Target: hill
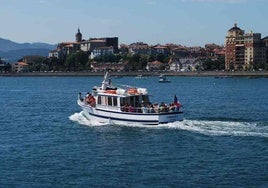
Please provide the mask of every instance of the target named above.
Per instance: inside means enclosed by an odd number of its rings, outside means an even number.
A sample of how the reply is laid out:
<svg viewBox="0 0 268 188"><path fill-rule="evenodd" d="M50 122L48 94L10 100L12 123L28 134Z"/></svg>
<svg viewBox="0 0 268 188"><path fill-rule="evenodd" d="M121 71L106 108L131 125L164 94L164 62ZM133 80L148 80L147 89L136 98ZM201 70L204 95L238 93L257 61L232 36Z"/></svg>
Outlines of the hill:
<svg viewBox="0 0 268 188"><path fill-rule="evenodd" d="M30 55L34 55L47 56L50 50L55 49L56 45L49 44L45 43L38 42L34 43L17 43L6 39L0 38L0 57L4 60L8 62L12 62L16 61L24 56Z"/></svg>

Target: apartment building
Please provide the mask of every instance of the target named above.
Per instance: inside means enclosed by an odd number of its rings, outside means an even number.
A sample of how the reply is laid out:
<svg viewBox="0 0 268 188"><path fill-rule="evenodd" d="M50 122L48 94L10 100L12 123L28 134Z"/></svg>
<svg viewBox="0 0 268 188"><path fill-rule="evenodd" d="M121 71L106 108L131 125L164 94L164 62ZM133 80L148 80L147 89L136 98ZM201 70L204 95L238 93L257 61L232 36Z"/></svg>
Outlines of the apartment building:
<svg viewBox="0 0 268 188"><path fill-rule="evenodd" d="M259 33L253 33L252 31L248 33L245 33L245 31L239 28L236 23L235 23L233 27L232 28L228 30L225 42L226 46L225 59L225 69L228 70L253 70L256 65L263 65L268 62L267 61L267 48L263 39L261 39L261 34Z"/></svg>

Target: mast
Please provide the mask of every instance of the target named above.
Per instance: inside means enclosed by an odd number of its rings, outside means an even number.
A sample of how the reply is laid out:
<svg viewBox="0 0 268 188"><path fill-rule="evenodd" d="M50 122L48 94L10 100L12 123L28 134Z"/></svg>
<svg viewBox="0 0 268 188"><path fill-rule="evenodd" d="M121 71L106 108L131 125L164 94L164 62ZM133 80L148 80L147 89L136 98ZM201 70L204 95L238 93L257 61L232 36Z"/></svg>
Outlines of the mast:
<svg viewBox="0 0 268 188"><path fill-rule="evenodd" d="M109 79L110 75L109 77L109 72L107 71L104 77L104 79L102 83L102 87L101 85L102 90L106 90L107 86L107 85L111 84L109 83L110 77Z"/></svg>

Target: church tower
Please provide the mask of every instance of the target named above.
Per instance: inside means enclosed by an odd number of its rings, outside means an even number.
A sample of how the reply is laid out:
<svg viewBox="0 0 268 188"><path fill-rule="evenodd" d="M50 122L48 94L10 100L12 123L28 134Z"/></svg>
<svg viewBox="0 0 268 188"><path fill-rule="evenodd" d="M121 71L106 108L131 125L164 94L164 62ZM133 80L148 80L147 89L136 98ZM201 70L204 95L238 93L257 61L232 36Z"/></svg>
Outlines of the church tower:
<svg viewBox="0 0 268 188"><path fill-rule="evenodd" d="M78 27L78 31L75 36L76 40L76 42L81 42L82 40L82 35L79 28Z"/></svg>

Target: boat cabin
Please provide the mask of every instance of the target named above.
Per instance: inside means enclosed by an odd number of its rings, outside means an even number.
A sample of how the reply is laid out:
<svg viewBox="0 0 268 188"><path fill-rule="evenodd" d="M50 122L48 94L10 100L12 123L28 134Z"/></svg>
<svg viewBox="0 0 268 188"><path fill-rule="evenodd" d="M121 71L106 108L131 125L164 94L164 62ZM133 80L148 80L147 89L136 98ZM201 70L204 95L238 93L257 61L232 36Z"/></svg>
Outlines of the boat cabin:
<svg viewBox="0 0 268 188"><path fill-rule="evenodd" d="M150 104L150 102L148 94L141 94L136 88L132 88L122 92L123 91L113 90L106 90L102 92L95 93L95 97L97 102L97 107L116 111L131 112L141 112L141 107Z"/></svg>

